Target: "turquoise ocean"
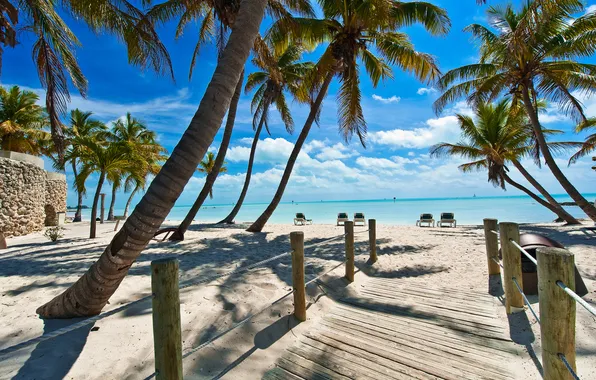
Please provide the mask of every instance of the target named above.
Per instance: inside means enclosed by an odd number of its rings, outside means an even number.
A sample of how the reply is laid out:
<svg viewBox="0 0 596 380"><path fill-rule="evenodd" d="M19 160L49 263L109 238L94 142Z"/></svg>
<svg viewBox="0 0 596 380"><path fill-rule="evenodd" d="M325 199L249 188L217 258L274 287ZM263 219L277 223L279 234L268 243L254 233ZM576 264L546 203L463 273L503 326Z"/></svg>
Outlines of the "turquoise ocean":
<svg viewBox="0 0 596 380"><path fill-rule="evenodd" d="M363 212L367 218L374 218L380 223L390 225L414 225L421 213L432 213L437 220L442 212L454 212L459 224L480 225L484 218L495 218L499 220L519 223L540 222L547 222L555 220L555 215L527 196L502 196L498 197L437 198L415 199L395 199L334 201L298 202L281 202L268 223L281 224L292 223L296 212L302 212L316 224L331 224L336 222L337 213L346 211L352 219L354 212ZM195 218L198 223L217 222L225 217L232 209L232 204L215 204L203 206ZM248 203L243 206L236 219L237 222L252 222L266 209L267 203ZM191 205L174 207L166 219L170 221L178 221L184 218ZM570 206L565 208L573 215L580 218L587 218L578 206ZM572 201L568 195L553 195L558 202L568 202ZM89 220L90 210L83 210L83 220ZM589 200L596 199L596 193L583 195ZM115 209L116 215L122 215L123 210ZM75 212L69 211L68 215L72 216Z"/></svg>

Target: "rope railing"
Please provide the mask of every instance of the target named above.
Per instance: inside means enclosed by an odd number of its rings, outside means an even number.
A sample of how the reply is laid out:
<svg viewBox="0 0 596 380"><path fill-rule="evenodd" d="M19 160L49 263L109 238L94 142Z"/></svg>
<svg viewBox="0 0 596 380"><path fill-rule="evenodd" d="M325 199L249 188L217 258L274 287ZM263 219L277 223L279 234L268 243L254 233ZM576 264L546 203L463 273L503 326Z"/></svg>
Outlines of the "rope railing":
<svg viewBox="0 0 596 380"><path fill-rule="evenodd" d="M557 281L556 284L562 289L572 298L578 303L582 306L590 313L595 316L596 316L596 309L590 305L572 290L565 285L562 281Z"/></svg>
<svg viewBox="0 0 596 380"><path fill-rule="evenodd" d="M534 316L538 323L540 324L540 319L535 311L532 306L527 297L520 286L516 278L512 276L512 280L515 285L522 296L526 305L527 305L531 312Z"/></svg>
<svg viewBox="0 0 596 380"><path fill-rule="evenodd" d="M567 360L564 354L560 353L557 354L557 355L563 363L568 371L574 379L575 380L581 380L578 375L577 375L573 369L573 368Z"/></svg>
<svg viewBox="0 0 596 380"><path fill-rule="evenodd" d="M353 281L354 271L354 235L369 231L369 248L372 261L376 261L376 223L375 219L369 219L369 229L357 232L353 232L353 222L346 222L345 233L304 247L303 237L300 237L300 246L295 246L292 239L292 250L279 254L246 266L179 285L178 281L179 273L177 256L152 262L152 278L154 274L153 266L170 267L165 271L154 270L160 275L160 281L152 281L152 293L101 314L87 318L76 323L43 335L0 350L0 357L65 334L108 317L149 299L153 299L154 327L154 335L156 351L165 345L159 341L156 332L174 328L171 334L159 334L159 340L180 338L180 333L174 332L176 326L180 330L179 299L179 291L185 289L214 281L221 278L250 271L273 261L292 255L293 269L293 280L296 281L296 271L301 271L299 286L294 283L294 289L272 303L252 314L198 346L185 351L184 355L180 354L180 358L188 356L206 346L222 336L241 326L256 315L261 313L291 295L295 295L294 304L296 314L297 300L296 295L305 296L304 288L343 265L346 264L346 277L349 281ZM346 259L325 272L304 283L304 267L303 262L305 249L311 249L341 238L345 238ZM170 314L172 310L178 310L177 325L157 326L155 316L157 304L157 310L165 311L170 318L177 313ZM174 371L165 378L181 378L182 365L180 360L179 366L168 366L168 370ZM161 353L155 352L156 371L149 378L159 374L158 364L172 359L165 356ZM301 263L302 268L294 268L295 257L298 253L300 258L297 262ZM163 284L163 290L159 288L156 296L155 284ZM164 292L176 292L168 296L164 298ZM173 345L181 345L180 341Z"/></svg>
<svg viewBox="0 0 596 380"><path fill-rule="evenodd" d="M511 239L510 238L509 242L518 249L520 250L520 252L524 254L529 260L537 266L538 264L536 259L532 256L520 245L515 241Z"/></svg>
<svg viewBox="0 0 596 380"><path fill-rule="evenodd" d="M561 279L573 281L574 272L573 255L568 251L557 248L544 248L538 249L538 259L534 258L519 242L519 226L514 223L500 223L497 233L497 219L484 219L484 226L487 254L489 261L489 274L500 274L499 267L511 276L511 280L503 279L505 286L505 299L508 314L522 309L526 305L540 326L543 356L544 380L550 380L559 379L561 371L567 370L574 379L580 380L574 369L575 363L574 346L558 341L562 336L575 336L575 304L568 302L561 302L561 297L557 293L561 289L574 300L596 317L596 310L565 284ZM543 323L529 301L520 283L522 275L522 263L520 253L538 267L538 262L544 260L537 274L539 283L543 284L539 290L539 303L541 308L548 308L549 312L548 317L550 323ZM499 243L493 236L501 237L503 264L498 260ZM558 352L556 356L547 354L549 352ZM567 357L573 358L571 364ZM558 320L552 324L551 320Z"/></svg>

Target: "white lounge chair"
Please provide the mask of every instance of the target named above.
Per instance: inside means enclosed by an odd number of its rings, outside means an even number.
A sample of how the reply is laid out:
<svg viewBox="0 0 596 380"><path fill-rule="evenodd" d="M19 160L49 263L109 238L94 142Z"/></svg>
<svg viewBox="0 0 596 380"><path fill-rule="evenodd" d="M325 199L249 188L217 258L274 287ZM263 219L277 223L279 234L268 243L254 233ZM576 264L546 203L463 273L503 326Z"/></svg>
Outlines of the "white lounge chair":
<svg viewBox="0 0 596 380"><path fill-rule="evenodd" d="M443 227L443 225L447 225L451 227L457 227L457 222L455 218L454 217L454 213L441 213L441 216L440 221L436 222L438 227Z"/></svg>
<svg viewBox="0 0 596 380"><path fill-rule="evenodd" d="M302 213L296 213L296 217L294 219L294 224L297 225L301 225L312 224L312 219L306 219L305 215Z"/></svg>
<svg viewBox="0 0 596 380"><path fill-rule="evenodd" d="M337 218L337 226L343 225L339 223L344 223L344 225L346 221L349 221L349 218L347 213L338 213Z"/></svg>
<svg viewBox="0 0 596 380"><path fill-rule="evenodd" d="M435 225L435 221L433 215L428 213L427 213L419 215L421 216L419 220L417 220L416 225L422 227L423 224L427 224L428 227L434 227Z"/></svg>
<svg viewBox="0 0 596 380"><path fill-rule="evenodd" d="M356 227L357 223L362 223L363 226L366 226L366 222L365 215L362 213L354 213L354 224Z"/></svg>

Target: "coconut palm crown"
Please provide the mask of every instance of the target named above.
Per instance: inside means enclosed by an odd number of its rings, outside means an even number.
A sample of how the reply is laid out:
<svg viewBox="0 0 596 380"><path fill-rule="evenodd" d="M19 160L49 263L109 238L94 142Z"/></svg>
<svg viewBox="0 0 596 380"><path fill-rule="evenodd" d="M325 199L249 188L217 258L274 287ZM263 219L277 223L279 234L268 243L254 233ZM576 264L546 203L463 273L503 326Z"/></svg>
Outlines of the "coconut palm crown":
<svg viewBox="0 0 596 380"><path fill-rule="evenodd" d="M328 44L317 64L317 74L309 85L316 90L313 84L322 83L327 75L333 75L339 77L340 87L337 95L338 101L338 114L340 135L348 142L355 133L364 146L367 128L361 105L360 74L362 63L375 88L383 80L393 78L392 65L413 74L421 81L431 82L439 78L440 73L435 60L431 55L416 51L407 34L397 30L420 22L432 35L445 35L450 27L450 21L444 9L425 2L409 2L378 0L367 1L361 0L320 0L319 4L323 11L324 18L303 18L281 19L272 26L269 36L280 48L297 41L307 46Z"/></svg>

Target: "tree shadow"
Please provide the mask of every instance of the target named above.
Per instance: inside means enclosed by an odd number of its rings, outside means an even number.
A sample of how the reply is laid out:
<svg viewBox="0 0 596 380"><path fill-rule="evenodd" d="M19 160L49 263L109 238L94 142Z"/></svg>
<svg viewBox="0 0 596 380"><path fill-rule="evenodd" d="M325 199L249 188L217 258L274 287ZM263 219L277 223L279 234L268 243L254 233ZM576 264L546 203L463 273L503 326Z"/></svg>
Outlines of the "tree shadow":
<svg viewBox="0 0 596 380"><path fill-rule="evenodd" d="M45 341L38 344L31 353L25 363L20 367L18 373L12 378L17 379L31 379L33 375L37 379L60 379L65 378L82 351L86 342L93 325L87 325L63 335ZM75 320L44 320L44 335L49 334L61 328L69 326L81 320L77 319Z"/></svg>

